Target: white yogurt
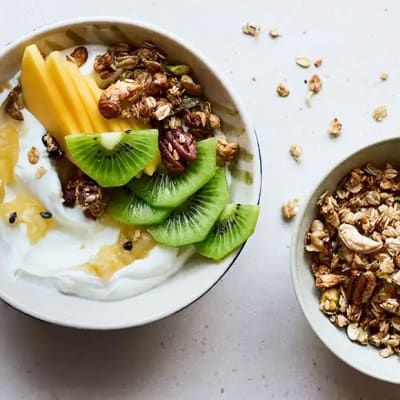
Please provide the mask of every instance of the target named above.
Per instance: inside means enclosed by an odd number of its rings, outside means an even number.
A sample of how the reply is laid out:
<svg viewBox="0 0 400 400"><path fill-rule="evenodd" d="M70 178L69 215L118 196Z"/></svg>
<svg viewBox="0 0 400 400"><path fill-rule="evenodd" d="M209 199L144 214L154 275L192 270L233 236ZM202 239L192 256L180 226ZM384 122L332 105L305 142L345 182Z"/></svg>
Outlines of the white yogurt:
<svg viewBox="0 0 400 400"><path fill-rule="evenodd" d="M126 298L146 291L159 284L178 271L193 253L193 246L182 250L176 248L157 245L151 250L145 259L135 261L115 273L109 281L104 281L97 276L76 267L90 261L98 252L102 246L115 243L119 234L119 229L102 225L98 222L87 219L79 208L70 209L63 206L61 182L41 140L45 132L44 128L28 110L23 110L24 122L19 123L20 137L19 141L20 147L18 162L15 168L15 182L7 186L5 201L11 201L19 189L27 190L52 213L56 225L37 243L32 245L27 237L25 225L19 224L11 226L0 221L0 242L2 265L10 268L10 273L14 273L17 279L22 279L55 288L64 293L97 300L114 300ZM40 161L35 165L30 164L26 154L33 145L40 151ZM84 72L90 75L94 55L102 52L104 47L97 46L89 49L90 58ZM42 166L48 171L40 180L35 177L36 170ZM0 127L6 122L6 117L0 117ZM4 99L7 93L3 92L0 97Z"/></svg>

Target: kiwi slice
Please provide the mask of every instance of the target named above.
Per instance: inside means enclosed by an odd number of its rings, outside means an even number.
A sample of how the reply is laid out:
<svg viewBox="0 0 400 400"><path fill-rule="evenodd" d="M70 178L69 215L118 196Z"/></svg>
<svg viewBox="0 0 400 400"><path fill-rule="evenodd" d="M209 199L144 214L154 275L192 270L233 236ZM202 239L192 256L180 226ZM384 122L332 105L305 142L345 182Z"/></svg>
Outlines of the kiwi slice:
<svg viewBox="0 0 400 400"><path fill-rule="evenodd" d="M144 226L158 224L162 223L168 216L171 213L172 209L164 208L155 208L133 194L127 186L117 189L112 193L108 203L107 211L111 217L115 220L128 225L139 226Z"/></svg>
<svg viewBox="0 0 400 400"><path fill-rule="evenodd" d="M253 205L228 204L225 209L212 229L204 241L195 244L197 251L202 255L215 260L221 260L246 241L253 233L256 225L259 213L259 206Z"/></svg>
<svg viewBox="0 0 400 400"><path fill-rule="evenodd" d="M216 138L212 138L197 142L197 158L182 174L175 176L162 171L157 172L151 176L143 176L139 179L135 179L130 182L129 186L136 195L155 207L176 207L180 205L205 184L214 176L216 165Z"/></svg>
<svg viewBox="0 0 400 400"><path fill-rule="evenodd" d="M75 134L66 136L65 140L69 151L76 165L86 174L103 187L109 187L122 186L128 182L158 155L158 131L154 129L148 130L130 130L123 132L113 132L97 134Z"/></svg>
<svg viewBox="0 0 400 400"><path fill-rule="evenodd" d="M213 178L183 204L173 211L170 215L161 225L149 228L148 231L157 242L163 244L171 246L182 246L201 241L205 238L229 200L229 192L226 181L224 169L218 168Z"/></svg>

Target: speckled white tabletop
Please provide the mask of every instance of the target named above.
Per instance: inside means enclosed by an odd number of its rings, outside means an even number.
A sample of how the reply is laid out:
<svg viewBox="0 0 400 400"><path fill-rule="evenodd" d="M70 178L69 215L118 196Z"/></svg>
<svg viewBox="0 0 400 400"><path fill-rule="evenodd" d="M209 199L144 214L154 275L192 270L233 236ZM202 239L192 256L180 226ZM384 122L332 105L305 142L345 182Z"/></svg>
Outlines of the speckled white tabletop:
<svg viewBox="0 0 400 400"><path fill-rule="evenodd" d="M100 0L95 1L0 0L0 46L43 24L77 16L114 15L127 16L156 24L185 38L221 67L243 100L259 132L264 160L264 189L261 216L257 232L233 268L213 290L191 307L168 319L141 328L114 332L84 332L47 325L24 316L4 305L0 305L0 400L172 399L376 399L399 399L398 388L364 376L342 363L324 347L309 328L297 304L292 288L289 271L289 249L293 223L283 223L280 217L280 204L294 195L303 199L315 183L343 156L366 144L400 134L400 55L398 39L400 35L400 3L396 1L349 0L345 2L312 0L187 1L175 0L164 1ZM323 90L314 99L310 110L305 105L305 80L313 73L296 66L293 59L299 55L324 59L318 72L323 80ZM241 33L241 26L248 20L261 24L263 34L256 40ZM342 137L330 139L326 128L335 115L341 119L344 127ZM299 143L304 149L303 161L298 165L289 157L288 150L292 143ZM388 105L388 117L381 123L374 122L371 109L380 104ZM275 87L281 81L285 81L291 93L286 99L276 97ZM275 26L283 35L275 41L268 37L267 31ZM383 70L389 72L389 79L382 83L378 77Z"/></svg>

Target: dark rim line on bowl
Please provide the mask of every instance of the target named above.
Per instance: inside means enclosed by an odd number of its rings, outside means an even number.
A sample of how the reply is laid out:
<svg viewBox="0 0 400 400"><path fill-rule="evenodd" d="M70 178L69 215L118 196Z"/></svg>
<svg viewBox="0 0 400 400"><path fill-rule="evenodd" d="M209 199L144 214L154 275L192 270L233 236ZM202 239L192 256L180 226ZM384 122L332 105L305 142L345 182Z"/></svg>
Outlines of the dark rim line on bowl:
<svg viewBox="0 0 400 400"><path fill-rule="evenodd" d="M318 324L313 322L306 312L306 308L299 294L300 292L297 282L295 278L297 262L296 250L297 238L300 232L300 225L305 216L308 204L317 192L315 188L319 188L325 180L332 172L336 168L338 168L347 163L350 159L367 150L377 145L397 141L399 141L399 138L390 138L390 139L378 141L361 148L347 156L345 159L338 164L333 165L323 176L316 185L313 185L311 190L309 190L302 208L295 225L291 241L290 260L290 269L291 279L297 301L303 314L313 333L325 346L333 354L340 360L352 368L359 371L368 376L378 380L396 384L400 384L400 378L397 380L385 379L375 375L362 367L354 366L340 355L334 346L330 346L319 333ZM345 340L348 340L346 333L342 331L343 336ZM337 328L332 325L332 329L339 329ZM321 315L321 317L326 318L326 316ZM316 307L320 304L317 302ZM310 291L314 288L310 287Z"/></svg>
<svg viewBox="0 0 400 400"><path fill-rule="evenodd" d="M246 128L252 126L245 117L246 113L243 112L243 105L233 89L227 85L224 75L213 65L209 62L208 58L196 49L186 43L186 41L156 26L132 19L120 17L90 17L86 18L82 17L77 19L69 20L64 20L32 29L29 33L25 34L22 38L10 41L0 49L0 58L11 48L22 44L28 40L33 32L38 35L68 26L73 26L85 23L99 24L103 23L108 24L112 22L130 25L136 25L156 32L168 38L184 47L208 66L222 83L224 87L229 87L229 93L232 94L237 108L245 123ZM191 301L179 309L168 314L157 317L157 316L136 325L130 326L117 325L105 328L99 327L88 328L86 327L72 326L69 322L61 323L62 322L49 321L38 316L30 314L0 297L1 301L13 309L30 318L36 320L52 325L80 330L119 330L142 326L157 322L176 314L182 311L199 300L213 288L214 288L230 269L241 253L247 242L246 240L237 251L234 257L220 277L206 290L196 298ZM262 192L262 162L260 144L256 130L253 129L258 156L259 184L257 203L259 206Z"/></svg>

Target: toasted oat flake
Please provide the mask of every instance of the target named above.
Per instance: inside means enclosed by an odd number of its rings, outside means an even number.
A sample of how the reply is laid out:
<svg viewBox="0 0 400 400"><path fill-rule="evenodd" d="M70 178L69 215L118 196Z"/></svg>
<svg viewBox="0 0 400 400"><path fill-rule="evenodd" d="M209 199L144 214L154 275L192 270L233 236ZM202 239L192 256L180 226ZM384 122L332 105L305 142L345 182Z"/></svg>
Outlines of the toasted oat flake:
<svg viewBox="0 0 400 400"><path fill-rule="evenodd" d="M296 64L303 68L309 68L311 64L311 60L307 57L303 56L299 56L297 57L296 58Z"/></svg>
<svg viewBox="0 0 400 400"><path fill-rule="evenodd" d="M290 93L288 89L285 84L281 83L277 86L276 90L277 94L281 97L287 97L289 94Z"/></svg>
<svg viewBox="0 0 400 400"><path fill-rule="evenodd" d="M282 217L287 220L289 220L295 217L298 211L297 205L298 206L300 202L299 198L294 198L283 204L281 209Z"/></svg>
<svg viewBox="0 0 400 400"><path fill-rule="evenodd" d="M373 111L372 115L375 121L379 122L383 120L383 119L387 117L387 109L386 105L379 105L381 106L377 106Z"/></svg>
<svg viewBox="0 0 400 400"><path fill-rule="evenodd" d="M39 160L40 157L39 152L37 148L33 146L28 152L28 159L31 164L36 164Z"/></svg>
<svg viewBox="0 0 400 400"><path fill-rule="evenodd" d="M328 133L333 137L338 137L342 132L342 124L337 117L336 117L331 120L328 130Z"/></svg>
<svg viewBox="0 0 400 400"><path fill-rule="evenodd" d="M259 34L261 30L261 27L258 25L248 22L242 27L242 32L247 35L254 36L252 37L257 37Z"/></svg>
<svg viewBox="0 0 400 400"><path fill-rule="evenodd" d="M282 36L278 31L276 28L271 29L269 32L268 31L270 37L274 39L278 38L278 37Z"/></svg>
<svg viewBox="0 0 400 400"><path fill-rule="evenodd" d="M309 90L314 94L316 94L320 92L322 88L322 82L320 78L317 74L314 74L309 81Z"/></svg>
<svg viewBox="0 0 400 400"><path fill-rule="evenodd" d="M36 171L35 175L36 179L40 179L41 178L47 173L47 169L45 167L41 166L36 170Z"/></svg>
<svg viewBox="0 0 400 400"><path fill-rule="evenodd" d="M380 78L382 81L386 81L388 79L389 75L387 72L382 72L380 76Z"/></svg>
<svg viewBox="0 0 400 400"><path fill-rule="evenodd" d="M302 149L300 145L296 144L292 144L294 145L291 145L289 151L294 160L298 162L301 160L302 153Z"/></svg>
<svg viewBox="0 0 400 400"><path fill-rule="evenodd" d="M318 68L322 65L323 60L322 59L318 59L314 61L314 65L317 69Z"/></svg>

